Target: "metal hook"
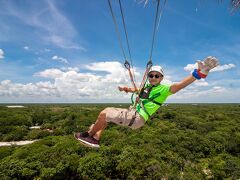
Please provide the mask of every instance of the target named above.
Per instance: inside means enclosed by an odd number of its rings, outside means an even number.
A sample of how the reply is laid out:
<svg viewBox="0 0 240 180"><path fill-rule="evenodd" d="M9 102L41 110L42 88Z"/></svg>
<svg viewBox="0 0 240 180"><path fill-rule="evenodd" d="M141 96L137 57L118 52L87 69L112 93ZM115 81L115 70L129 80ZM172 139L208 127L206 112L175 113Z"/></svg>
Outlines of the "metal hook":
<svg viewBox="0 0 240 180"><path fill-rule="evenodd" d="M128 69L130 69L130 63L126 60L125 59L124 66Z"/></svg>
<svg viewBox="0 0 240 180"><path fill-rule="evenodd" d="M152 66L153 65L152 60L149 60L146 67L148 69L150 69Z"/></svg>

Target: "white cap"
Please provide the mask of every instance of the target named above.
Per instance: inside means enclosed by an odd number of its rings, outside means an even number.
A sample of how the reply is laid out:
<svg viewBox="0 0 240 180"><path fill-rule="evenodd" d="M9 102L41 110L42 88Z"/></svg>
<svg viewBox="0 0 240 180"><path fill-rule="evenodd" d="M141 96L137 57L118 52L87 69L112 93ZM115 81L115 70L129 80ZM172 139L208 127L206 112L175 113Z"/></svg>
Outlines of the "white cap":
<svg viewBox="0 0 240 180"><path fill-rule="evenodd" d="M152 66L149 71L149 73L153 71L158 72L163 75L161 76L164 76L164 74L163 70L161 66Z"/></svg>

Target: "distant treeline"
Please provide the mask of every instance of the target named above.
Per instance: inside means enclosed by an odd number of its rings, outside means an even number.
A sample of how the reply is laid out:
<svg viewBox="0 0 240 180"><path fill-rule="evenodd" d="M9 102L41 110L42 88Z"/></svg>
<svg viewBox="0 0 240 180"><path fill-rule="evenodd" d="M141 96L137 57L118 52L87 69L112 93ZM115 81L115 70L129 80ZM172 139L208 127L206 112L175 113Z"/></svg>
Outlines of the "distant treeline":
<svg viewBox="0 0 240 180"><path fill-rule="evenodd" d="M110 124L102 137L99 149L92 149L83 146L73 138L73 132L78 131L85 131L96 119L100 111L109 106L127 108L128 104L62 104L32 105L28 104L23 108L8 108L3 105L0 106L0 141L10 141L40 139L40 140L30 145L22 146L0 147L0 178L5 179L108 179L225 179L240 179L240 104L170 104L161 108L161 113L158 114L142 128L137 130L133 130L123 127ZM42 129L30 129L29 127L37 125Z"/></svg>

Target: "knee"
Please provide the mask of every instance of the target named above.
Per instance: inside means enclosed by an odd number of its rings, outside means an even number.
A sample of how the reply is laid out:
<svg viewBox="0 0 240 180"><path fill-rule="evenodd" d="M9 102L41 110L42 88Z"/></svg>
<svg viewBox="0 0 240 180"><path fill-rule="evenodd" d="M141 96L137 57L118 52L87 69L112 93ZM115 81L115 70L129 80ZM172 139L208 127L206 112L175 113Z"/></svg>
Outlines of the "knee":
<svg viewBox="0 0 240 180"><path fill-rule="evenodd" d="M112 109L111 107L109 107L105 108L102 112L104 112L108 111Z"/></svg>
<svg viewBox="0 0 240 180"><path fill-rule="evenodd" d="M107 109L106 107L104 110L99 113L99 118L104 119L102 118L106 119Z"/></svg>
<svg viewBox="0 0 240 180"><path fill-rule="evenodd" d="M100 113L101 115L105 115L109 112L111 108L108 107L106 108L102 111Z"/></svg>

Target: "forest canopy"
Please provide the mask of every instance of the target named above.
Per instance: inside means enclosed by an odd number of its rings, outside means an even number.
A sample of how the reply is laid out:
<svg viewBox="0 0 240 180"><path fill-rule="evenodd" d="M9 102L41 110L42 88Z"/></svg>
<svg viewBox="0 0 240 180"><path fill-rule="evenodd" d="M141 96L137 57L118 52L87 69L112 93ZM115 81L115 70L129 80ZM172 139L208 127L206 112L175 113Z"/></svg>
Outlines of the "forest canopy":
<svg viewBox="0 0 240 180"><path fill-rule="evenodd" d="M137 130L133 130L123 127L110 124L104 133L101 140L101 146L98 150L85 147L73 138L73 132L87 130L87 127L93 123L97 117L99 112L108 106L123 107L128 107L128 104L100 104L96 105L82 104L32 105L28 104L23 108L8 108L3 105L0 108L0 141L6 141L29 140L38 139L40 140L29 145L19 146L0 147L0 176L6 179L18 178L19 179L32 179L36 178L49 179L103 179L107 178L114 179L140 179L144 178L157 179L165 178L168 179L213 179L240 179L240 126L240 104L170 104L162 107L161 113L157 115L142 128ZM31 129L30 126L40 125L41 129Z"/></svg>

